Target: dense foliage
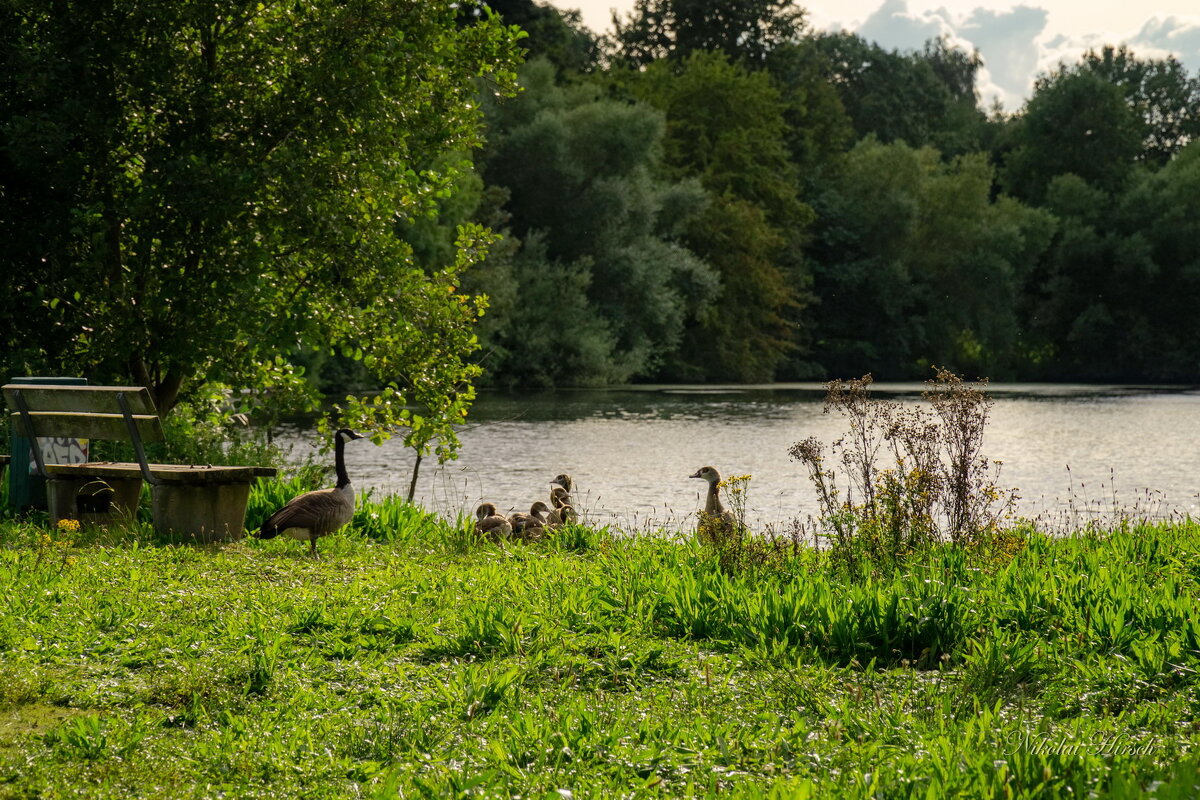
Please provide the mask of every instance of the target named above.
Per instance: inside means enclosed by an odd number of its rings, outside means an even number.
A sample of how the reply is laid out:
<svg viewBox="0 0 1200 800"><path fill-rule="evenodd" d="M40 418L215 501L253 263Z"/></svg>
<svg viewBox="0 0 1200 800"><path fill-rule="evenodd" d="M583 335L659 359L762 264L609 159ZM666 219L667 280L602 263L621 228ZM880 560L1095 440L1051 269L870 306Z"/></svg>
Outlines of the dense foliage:
<svg viewBox="0 0 1200 800"><path fill-rule="evenodd" d="M1200 80L1177 62L1106 47L1042 76L1026 106L1010 114L981 112L976 85L979 57L933 40L918 52L890 52L850 34L809 32L800 6L781 0L640 0L606 38L583 28L579 15L525 0L481 4L388 2L36 2L0 10L0 267L9 278L0 302L6 374L72 373L150 386L164 411L226 388L261 390L234 394L240 411L296 410L323 393L382 387L378 400L349 399L342 413L358 422L403 429L411 447L450 456L477 378L502 386L597 385L643 380L763 381L871 373L878 378L925 378L931 365L999 378L1185 381L1200 379L1200 342L1192 310L1199 300Z"/></svg>
<svg viewBox="0 0 1200 800"><path fill-rule="evenodd" d="M513 113L501 103L489 108L483 177L493 191L478 217L508 222L505 259L537 266L509 287L540 283L565 289L559 305L547 306L535 288L528 297L549 316L530 322L527 305L501 310L482 328L489 382L591 384L600 379L742 381L821 378L870 372L878 378L925 378L931 365L1000 378L1181 381L1200 379L1200 344L1187 311L1199 301L1195 167L1200 120L1200 80L1172 58L1154 59L1106 46L1039 78L1028 104L1012 113L982 111L975 81L981 58L934 39L918 52L887 51L852 34L808 32L794 3L736 0L699 4L677 0L641 0L597 46L590 65L556 59L562 42L584 34L575 16L559 16L548 6L512 0L501 4L509 18L537 19L526 46L555 65L556 83L526 75L521 105L546 107L569 97L623 104L630 133L608 130L593 137L593 147L627 154L632 131L646 131L639 147L648 179L697 186L703 194L684 207L661 207L629 224L640 229L650 217L659 227L652 234L673 249L633 282L622 282L617 304L661 323L664 302L676 310L668 335L648 338L637 362L611 343L622 325L620 311L599 298L594 279L608 270L600 261L556 258L555 242L594 239L595 231L562 205L575 206L603 225L606 241L628 237L586 197L597 186L611 187L612 203L631 208L637 192L616 189L607 160L572 155L570 174L546 172L574 135L565 127L561 143L542 142L538 158L512 151ZM586 368L560 369L582 350L597 360ZM637 121L649 106L665 123L652 131ZM687 263L687 303L678 303L682 263ZM478 291L507 291L500 283L478 282ZM586 293L586 306L568 299Z"/></svg>
<svg viewBox="0 0 1200 800"><path fill-rule="evenodd" d="M312 400L312 387L297 370L297 354L332 351L361 362L377 384L389 384L388 404L352 405L347 414L405 428L413 447L454 444L447 422L461 420L471 399L473 324L486 303L458 291L459 275L485 253L492 237L477 224L462 225L442 262L422 266L400 233L408 222L426 216L467 166L459 153L479 144L478 86L503 94L513 86L517 32L486 16L462 25L460 2L291 2L53 2L5 3L0 13L0 230L0 267L9 282L0 305L7 373L74 372L97 382L135 383L149 387L163 413L212 384L267 391L237 395L243 405L254 402L294 408Z"/></svg>

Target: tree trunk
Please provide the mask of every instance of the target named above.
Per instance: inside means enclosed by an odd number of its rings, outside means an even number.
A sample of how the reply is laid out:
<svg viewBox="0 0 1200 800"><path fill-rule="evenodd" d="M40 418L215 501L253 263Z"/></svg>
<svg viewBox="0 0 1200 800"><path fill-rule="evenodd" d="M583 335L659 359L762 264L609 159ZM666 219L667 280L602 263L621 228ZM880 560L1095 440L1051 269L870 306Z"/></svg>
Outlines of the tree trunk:
<svg viewBox="0 0 1200 800"><path fill-rule="evenodd" d="M184 379L183 373L176 369L170 370L162 380L156 380L142 356L133 356L129 363L129 371L132 378L132 382L149 390L154 401L157 410L160 416L165 416L172 410L177 403Z"/></svg>
<svg viewBox="0 0 1200 800"><path fill-rule="evenodd" d="M415 490L417 482L419 471L423 457L423 455L418 453L415 460L411 480L407 497L407 502L411 504L415 495Z"/></svg>
<svg viewBox="0 0 1200 800"><path fill-rule="evenodd" d="M177 403L184 378L182 372L173 370L168 372L162 382L154 389L155 401L159 414L164 416L172 410Z"/></svg>

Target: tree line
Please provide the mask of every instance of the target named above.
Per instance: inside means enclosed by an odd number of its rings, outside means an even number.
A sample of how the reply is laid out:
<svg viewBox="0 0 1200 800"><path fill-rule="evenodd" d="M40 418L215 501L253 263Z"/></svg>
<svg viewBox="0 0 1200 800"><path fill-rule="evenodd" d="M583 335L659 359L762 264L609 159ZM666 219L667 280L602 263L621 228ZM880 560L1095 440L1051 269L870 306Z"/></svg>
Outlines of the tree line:
<svg viewBox="0 0 1200 800"><path fill-rule="evenodd" d="M485 381L502 386L592 385L628 381L759 381L821 379L869 372L882 379L924 379L933 365L1003 380L1194 381L1200 378L1200 341L1194 309L1200 296L1200 83L1174 58L1144 59L1123 48L1105 47L1039 77L1030 100L1014 113L981 110L976 80L981 59L935 39L916 52L891 52L849 33L809 32L801 8L782 0L639 0L605 38L583 28L578 15L524 0L495 0L490 7L528 33L519 97L501 103L485 98L486 141L474 164L475 218L505 233L484 267L463 279L492 304L480 325Z"/></svg>

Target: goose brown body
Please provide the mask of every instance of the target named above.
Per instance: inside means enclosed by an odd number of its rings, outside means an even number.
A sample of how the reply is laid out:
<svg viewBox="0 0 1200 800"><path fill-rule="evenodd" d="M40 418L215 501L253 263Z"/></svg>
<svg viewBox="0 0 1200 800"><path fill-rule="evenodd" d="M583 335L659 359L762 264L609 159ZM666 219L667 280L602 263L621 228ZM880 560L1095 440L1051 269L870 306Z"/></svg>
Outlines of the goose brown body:
<svg viewBox="0 0 1200 800"><path fill-rule="evenodd" d="M513 531L512 525L506 518L498 514L495 506L491 503L482 503L477 510L477 521L475 527L476 532L494 541L511 535Z"/></svg>
<svg viewBox="0 0 1200 800"><path fill-rule="evenodd" d="M274 512L265 520L256 536L261 539L270 539L282 534L296 539L309 541L311 554L317 558L317 540L340 529L352 519L355 507L355 494L345 469L344 450L345 442L363 437L349 429L339 429L335 435L335 465L338 481L334 488L315 490L299 495Z"/></svg>
<svg viewBox="0 0 1200 800"><path fill-rule="evenodd" d="M543 515L548 514L550 510L546 503L537 500L532 506L528 514L518 512L509 516L508 520L512 527L514 536L528 541L541 538L548 521Z"/></svg>

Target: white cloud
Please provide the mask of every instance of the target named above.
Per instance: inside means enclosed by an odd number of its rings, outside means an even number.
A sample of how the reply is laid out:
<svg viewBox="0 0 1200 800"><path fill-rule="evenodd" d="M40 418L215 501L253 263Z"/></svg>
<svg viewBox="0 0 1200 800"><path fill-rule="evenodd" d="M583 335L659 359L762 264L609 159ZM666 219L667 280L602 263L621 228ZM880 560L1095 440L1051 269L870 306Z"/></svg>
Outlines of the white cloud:
<svg viewBox="0 0 1200 800"><path fill-rule="evenodd" d="M962 22L958 30L959 35L972 43L980 52L992 83L995 87L995 93L1008 108L1019 106L1021 101L1031 90L1040 55L1037 40L1045 31L1048 14L1044 9L1021 5L1006 11L996 11L976 7ZM985 100L990 98L986 92L980 92Z"/></svg>
<svg viewBox="0 0 1200 800"><path fill-rule="evenodd" d="M1165 18L1155 17L1148 21L1130 42L1130 46L1134 48L1141 46L1151 47L1172 53L1193 71L1200 70L1200 17L1184 17L1170 16Z"/></svg>
<svg viewBox="0 0 1200 800"><path fill-rule="evenodd" d="M952 25L937 12L927 12L919 15L908 12L907 0L885 0L878 10L866 19L856 32L864 38L875 42L888 49L920 49L928 39L953 34Z"/></svg>
<svg viewBox="0 0 1200 800"><path fill-rule="evenodd" d="M889 49L920 49L927 39L945 36L954 45L979 52L985 64L978 75L978 86L984 106L997 99L1009 110L1017 110L1031 93L1036 75L1055 69L1060 63L1075 63L1087 49L1097 49L1107 44L1127 44L1141 58L1161 58L1173 53L1193 74L1200 72L1200 17L1172 16L1150 18L1137 32L1098 31L1086 34L1051 34L1047 29L1049 13L1044 7L1016 5L1006 9L973 8L965 13L955 14L944 7L920 12L910 11L907 0L884 0L883 4L857 27L856 33Z"/></svg>
<svg viewBox="0 0 1200 800"><path fill-rule="evenodd" d="M985 63L976 77L982 102L988 106L996 97L1009 108L1019 105L1029 73L1037 60L1035 49L1030 55L1024 47L1044 28L1045 16L1040 10L1022 6L1007 12L995 12L978 8L966 17L957 16L944 8L919 12L910 11L906 0L886 0L883 4L859 26L855 33L888 49L920 50L928 39L945 37L950 44L968 51L978 50Z"/></svg>
<svg viewBox="0 0 1200 800"><path fill-rule="evenodd" d="M1169 56L1175 56L1192 75L1200 75L1200 17L1187 17L1169 16L1164 18L1154 17L1145 23L1138 32L1130 34L1107 33L1078 36L1061 35L1042 44L1042 54L1039 65L1039 72L1048 72L1063 63L1070 64L1075 62L1089 49L1098 50L1106 45L1118 46L1124 44L1139 58L1163 59Z"/></svg>

